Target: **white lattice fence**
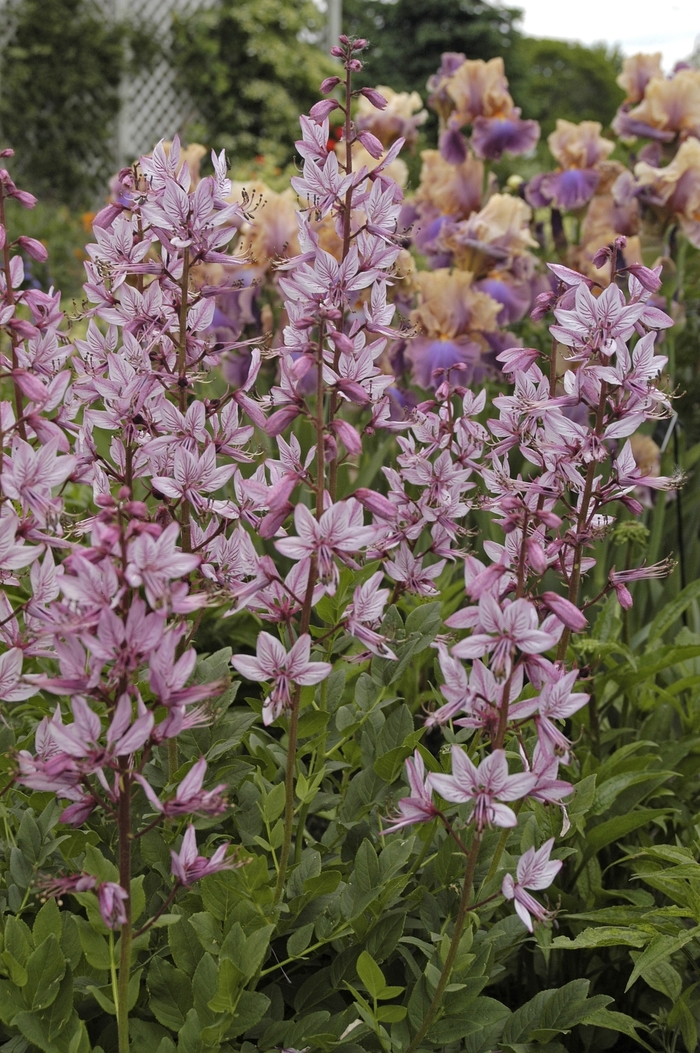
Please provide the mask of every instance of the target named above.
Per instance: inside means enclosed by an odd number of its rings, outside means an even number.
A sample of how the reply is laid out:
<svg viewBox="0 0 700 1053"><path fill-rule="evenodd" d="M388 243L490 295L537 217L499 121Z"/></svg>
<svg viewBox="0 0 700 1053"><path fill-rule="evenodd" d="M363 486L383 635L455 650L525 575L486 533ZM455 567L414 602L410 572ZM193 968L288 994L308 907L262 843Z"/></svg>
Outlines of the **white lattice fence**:
<svg viewBox="0 0 700 1053"><path fill-rule="evenodd" d="M149 151L160 138L171 139L175 133L181 133L186 124L196 115L196 108L185 90L178 85L175 73L166 58L161 57L151 67L124 81L121 91L122 101L117 138L117 159L120 166ZM215 0L98 0L108 13L115 10L120 19L140 22L153 29L156 41L167 56L171 43L173 13L187 15L212 6Z"/></svg>
<svg viewBox="0 0 700 1053"><path fill-rule="evenodd" d="M196 107L184 88L178 84L176 74L167 59L172 41L173 14L188 15L213 6L216 0L87 0L104 20L131 22L153 33L160 58L134 76L124 78L120 89L121 111L114 132L114 148L113 167L115 171L150 150L160 138L171 139L175 133L181 133L186 125L196 115ZM11 37L13 29L13 0L0 0L0 47ZM105 164L103 159L84 157L82 162L91 170ZM90 110L90 99L84 99L84 106Z"/></svg>

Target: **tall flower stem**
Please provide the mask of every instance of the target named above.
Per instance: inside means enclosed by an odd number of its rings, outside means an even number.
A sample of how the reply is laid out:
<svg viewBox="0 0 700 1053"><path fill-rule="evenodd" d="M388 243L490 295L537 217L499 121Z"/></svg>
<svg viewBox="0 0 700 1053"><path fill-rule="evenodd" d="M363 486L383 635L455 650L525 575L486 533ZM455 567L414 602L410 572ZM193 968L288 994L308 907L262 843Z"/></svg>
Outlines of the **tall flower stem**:
<svg viewBox="0 0 700 1053"><path fill-rule="evenodd" d="M9 244L7 239L5 209L5 197L2 187L0 187L0 226L5 229L5 240L3 248L3 267L6 283L6 296L7 304L11 306L15 304L14 292L12 284ZM23 400L21 390L15 377L13 377L13 383L18 432L21 438L26 441L26 432L23 414ZM11 344L11 356L13 372L18 368L17 347L17 335L13 329L10 334Z"/></svg>
<svg viewBox="0 0 700 1053"><path fill-rule="evenodd" d="M352 97L350 72L346 69L345 92L345 117L344 128L345 150L345 172L347 176L353 169L352 146L351 140L352 132L351 109ZM353 189L351 186L346 193L343 214L343 243L341 261L345 260L348 254L350 246ZM329 492L332 500L335 501L337 494L338 456L331 458L329 466ZM331 393L329 404L329 426L333 421L338 411L340 401L335 387ZM336 350L333 370L337 371L339 354Z"/></svg>
<svg viewBox="0 0 700 1053"><path fill-rule="evenodd" d="M178 359L179 409L184 414L187 407L186 386L187 382L186 369L186 332L189 278L189 249L185 247L183 253L183 268L181 286L180 317Z"/></svg>
<svg viewBox="0 0 700 1053"><path fill-rule="evenodd" d="M123 906L127 920L121 926L120 954L117 990L117 1005L118 1053L129 1053L130 1048L128 1024L128 993L131 963L132 929L131 892L131 778L128 767L128 758L123 758L120 765L120 788L118 806L119 864L119 884L129 895Z"/></svg>
<svg viewBox="0 0 700 1053"><path fill-rule="evenodd" d="M477 830L468 853L463 887L453 933L449 948L434 995L421 1026L404 1053L412 1053L421 1043L441 1006L443 995L448 984L457 955L471 901L473 880L481 844L482 832Z"/></svg>
<svg viewBox="0 0 700 1053"><path fill-rule="evenodd" d="M292 845L294 818L294 797L301 687L297 684L293 694L290 714L285 775L284 837L281 849L274 900L274 906L278 904L282 895ZM323 367L323 347L325 328L322 323L319 330L317 349L317 376L315 421L316 433L316 458L317 464L315 509L317 520L322 516L325 485L324 433L325 429ZM316 583L317 561L315 554L311 556L308 581L301 614L300 635L306 634L310 626L314 587Z"/></svg>
<svg viewBox="0 0 700 1053"><path fill-rule="evenodd" d="M584 543L583 534L588 523L591 500L597 462L592 459L588 465L580 508L577 520L577 542L575 548L571 576L569 581L568 600L575 605L578 604ZM603 428L608 387L606 382L602 382L599 402L596 415L595 430L595 438L600 439L603 433ZM557 651L557 660L562 662L565 658L571 634L571 630L567 627L563 632Z"/></svg>

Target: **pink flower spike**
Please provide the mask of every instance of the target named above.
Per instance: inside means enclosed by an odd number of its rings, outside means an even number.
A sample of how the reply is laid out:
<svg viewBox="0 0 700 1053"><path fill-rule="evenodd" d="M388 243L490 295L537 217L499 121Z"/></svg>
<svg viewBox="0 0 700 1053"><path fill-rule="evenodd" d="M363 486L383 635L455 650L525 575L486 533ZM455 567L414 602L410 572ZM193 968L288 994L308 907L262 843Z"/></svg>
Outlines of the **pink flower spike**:
<svg viewBox="0 0 700 1053"><path fill-rule="evenodd" d="M525 889L540 890L548 888L562 867L562 860L550 861L550 854L555 840L551 837L538 851L533 848L528 849L518 861L515 883L511 875L505 875L502 886L502 894L508 899L514 900L516 912L531 933L533 929L533 921L543 921L550 917L551 913L543 908Z"/></svg>

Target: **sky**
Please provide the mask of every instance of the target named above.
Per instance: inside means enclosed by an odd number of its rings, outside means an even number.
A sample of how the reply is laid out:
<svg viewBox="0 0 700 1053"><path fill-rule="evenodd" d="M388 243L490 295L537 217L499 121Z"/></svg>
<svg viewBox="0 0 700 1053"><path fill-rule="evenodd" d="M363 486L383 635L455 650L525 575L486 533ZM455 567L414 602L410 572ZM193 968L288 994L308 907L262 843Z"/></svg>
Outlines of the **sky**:
<svg viewBox="0 0 700 1053"><path fill-rule="evenodd" d="M571 0L506 0L505 6L517 7L525 11L521 29L530 36L577 40L586 44L601 42L611 45L617 44L626 56L640 51L647 52L662 51L662 65L668 73L675 62L687 58L693 50L696 38L700 36L700 0L585 0L584 4Z"/></svg>

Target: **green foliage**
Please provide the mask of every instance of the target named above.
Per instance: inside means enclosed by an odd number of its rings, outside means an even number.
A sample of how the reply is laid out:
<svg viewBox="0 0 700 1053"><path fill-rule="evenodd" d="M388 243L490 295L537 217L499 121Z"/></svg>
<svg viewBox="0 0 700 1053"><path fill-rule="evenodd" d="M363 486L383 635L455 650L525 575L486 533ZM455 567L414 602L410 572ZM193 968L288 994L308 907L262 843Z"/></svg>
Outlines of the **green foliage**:
<svg viewBox="0 0 700 1053"><path fill-rule="evenodd" d="M10 0L2 14L11 27L0 56L0 132L4 144L17 150L16 171L26 187L36 193L75 206L88 204L113 169L114 120L119 108L119 82L125 66L125 29L101 16L87 0Z"/></svg>
<svg viewBox="0 0 700 1053"><path fill-rule="evenodd" d="M367 75L373 84L378 80L399 91L418 90L424 97L426 81L440 66L442 53L446 51L464 52L469 59L488 59L504 53L507 59L520 35L514 26L520 14L515 8L495 6L482 0L396 0L395 4L380 0L345 0L343 7L344 31L349 34L368 38L372 46Z"/></svg>
<svg viewBox="0 0 700 1053"><path fill-rule="evenodd" d="M286 164L293 159L293 142L298 136L298 116L316 102L319 82L337 70L329 58L308 40L321 25L319 11L308 0L220 0L213 8L186 17L176 16L174 26L173 62L187 90L193 97L204 122L203 127L192 127L191 134L220 149L225 147L235 165L262 155L276 164Z"/></svg>
<svg viewBox="0 0 700 1053"><path fill-rule="evenodd" d="M520 37L515 47L517 61L509 71L511 92L526 118L533 118L540 121L543 139L554 129L557 118L577 123L583 120L597 120L606 128L610 124L617 108L624 98L624 93L615 82L621 67L621 57L617 51L611 52L601 45L589 47L565 41Z"/></svg>

